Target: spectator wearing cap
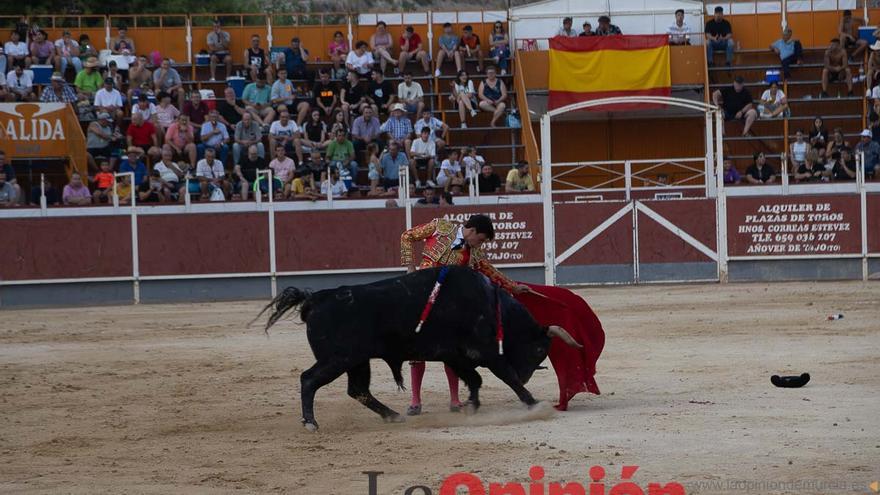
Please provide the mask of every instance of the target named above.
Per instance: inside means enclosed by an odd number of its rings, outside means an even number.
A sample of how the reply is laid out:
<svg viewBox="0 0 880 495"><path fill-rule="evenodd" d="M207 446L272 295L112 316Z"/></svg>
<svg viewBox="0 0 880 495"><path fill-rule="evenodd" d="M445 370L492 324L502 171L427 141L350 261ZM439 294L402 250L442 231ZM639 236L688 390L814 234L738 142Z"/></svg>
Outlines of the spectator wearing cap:
<svg viewBox="0 0 880 495"><path fill-rule="evenodd" d="M677 9L674 14L674 23L667 28L667 33L669 37L669 43L672 45L690 45L690 28L684 20L685 13L683 9Z"/></svg>
<svg viewBox="0 0 880 495"><path fill-rule="evenodd" d="M119 169L119 174L128 173L134 173L134 180L133 185L138 186L142 184L147 177L147 169L142 159L144 152L141 148L135 146L131 146L126 149L126 153L121 162Z"/></svg>
<svg viewBox="0 0 880 495"><path fill-rule="evenodd" d="M856 147L856 152L864 153L864 170L865 176L873 178L875 175L878 162L880 162L880 143L872 139L872 132L868 129L864 129L860 134L860 140Z"/></svg>
<svg viewBox="0 0 880 495"><path fill-rule="evenodd" d="M460 43L460 39L458 35L454 34L452 24L447 22L443 27L443 32L439 39L439 50L435 67L435 77L440 77L442 65L445 60L454 60L457 72L462 70L464 65L462 55L458 50Z"/></svg>
<svg viewBox="0 0 880 495"><path fill-rule="evenodd" d="M420 62L424 71L426 74L430 72L430 64L427 51L423 47L422 40L418 33L415 33L413 26L410 25L405 28L399 40L400 48L400 54L398 60L398 70L405 72L406 65L409 61Z"/></svg>
<svg viewBox="0 0 880 495"><path fill-rule="evenodd" d="M482 72L483 68L483 54L480 39L478 35L474 34L472 25L466 25L463 29L459 51L461 52L463 59L472 58L477 58L478 63L477 68L477 72Z"/></svg>
<svg viewBox="0 0 880 495"><path fill-rule="evenodd" d="M391 114L386 122L383 123L380 128L381 132L387 133L389 137L388 141L394 141L399 143L402 149L406 150L410 149L412 140L413 128L412 123L409 118L405 115L405 106L400 103L396 103L391 108Z"/></svg>
<svg viewBox="0 0 880 495"><path fill-rule="evenodd" d="M92 200L91 194L88 188L83 182L79 172L73 172L71 175L70 182L63 188L62 199L63 204L77 206L91 204Z"/></svg>
<svg viewBox="0 0 880 495"><path fill-rule="evenodd" d="M77 73L82 69L82 61L79 56L80 54L78 42L72 39L70 31L64 30L61 38L55 41L54 46L55 46L56 66L63 76L66 72L68 65L72 65Z"/></svg>
<svg viewBox="0 0 880 495"><path fill-rule="evenodd" d="M586 37L595 36L596 34L597 33L593 32L591 23L589 21L585 21L582 26L582 32L577 36L582 37Z"/></svg>
<svg viewBox="0 0 880 495"><path fill-rule="evenodd" d="M230 136L227 128L223 123L219 121L219 112L215 109L209 111L208 118L200 128L201 142L197 146L199 156L204 155L204 150L208 148L213 148L222 163L226 163L227 155L228 157Z"/></svg>
<svg viewBox="0 0 880 495"><path fill-rule="evenodd" d="M161 151L159 147L159 140L156 128L150 120L145 120L142 113L132 112L131 122L126 129L126 143L129 148L134 147L146 150L151 163L157 163L161 156Z"/></svg>
<svg viewBox="0 0 880 495"><path fill-rule="evenodd" d="M30 46L31 59L33 64L56 65L57 67L55 56L55 45L47 39L47 33L41 30L37 32L35 37Z"/></svg>
<svg viewBox="0 0 880 495"><path fill-rule="evenodd" d="M94 104L96 111L109 113L113 119L118 122L124 117L123 104L121 93L114 87L114 80L109 77L104 79L103 87L96 92L94 98Z"/></svg>
<svg viewBox="0 0 880 495"><path fill-rule="evenodd" d="M571 37L577 37L578 33L572 28L573 21L572 17L565 17L562 22L562 27L557 31L556 36Z"/></svg>
<svg viewBox="0 0 880 495"><path fill-rule="evenodd" d="M283 65L287 72L287 76L293 79L309 79L307 73L307 63L309 59L309 51L301 45L299 37L292 37L289 47L284 48L277 60L276 64L279 71Z"/></svg>
<svg viewBox="0 0 880 495"><path fill-rule="evenodd" d="M853 96L853 86L852 73L848 63L848 59L846 51L841 45L839 39L836 38L831 40L829 47L826 50L824 57L821 86L820 98L829 97L827 92L829 83L844 80L847 86L848 96Z"/></svg>
<svg viewBox="0 0 880 495"><path fill-rule="evenodd" d="M536 190L530 173L528 163L524 161L519 161L514 168L510 170L506 178L505 187L505 192L532 192Z"/></svg>
<svg viewBox="0 0 880 495"><path fill-rule="evenodd" d="M802 62L802 46L800 41L792 38L792 32L791 28L787 27L782 31L782 37L770 45L770 50L774 52L780 59L783 74L787 78L791 76L790 67L793 64L798 64Z"/></svg>
<svg viewBox="0 0 880 495"><path fill-rule="evenodd" d="M11 31L10 40L6 42L3 47L7 62L6 69L11 70L12 67L19 66L23 68L30 68L32 61L26 39L22 39L17 31Z"/></svg>
<svg viewBox="0 0 880 495"><path fill-rule="evenodd" d="M345 64L348 71L355 72L361 76L369 75L375 62L371 51L367 51L368 45L365 41L358 41L355 45L355 49L349 52L346 57Z"/></svg>
<svg viewBox="0 0 880 495"><path fill-rule="evenodd" d="M213 28L207 35L207 40L208 51L210 55L210 67L211 81L216 81L216 72L217 64L222 63L225 65L227 78L231 77L232 67L232 58L230 52L230 48L231 38L229 33L222 30L220 19L213 20Z"/></svg>
<svg viewBox="0 0 880 495"><path fill-rule="evenodd" d="M46 103L55 102L75 104L77 101L77 95L69 85L65 82L64 78L60 72L56 72L52 74L49 87L43 89L40 96L40 102Z"/></svg>
<svg viewBox="0 0 880 495"><path fill-rule="evenodd" d="M91 57L84 62L82 70L77 73L74 84L77 90L78 94L86 96L91 101L95 94L103 85L103 79L97 70L98 62L97 58Z"/></svg>
<svg viewBox="0 0 880 495"><path fill-rule="evenodd" d="M112 160L113 150L111 144L114 139L114 135L111 117L107 112L99 112L96 116L96 120L90 123L87 129L86 142L87 151L92 160L91 160L93 168L97 168L94 163L97 157L103 157Z"/></svg>
<svg viewBox="0 0 880 495"><path fill-rule="evenodd" d="M373 58L379 61L383 75L389 62L395 66L395 74L399 74L398 61L392 57L393 45L393 38L387 30L387 24L383 21L378 21L376 30L369 39L370 48L373 53Z"/></svg>
<svg viewBox="0 0 880 495"><path fill-rule="evenodd" d="M161 62L160 66L153 74L153 80L154 90L157 94L160 92L166 92L174 99L176 98L178 107L182 109L185 97L182 80L177 70L171 66L170 59L164 58Z"/></svg>
<svg viewBox="0 0 880 495"><path fill-rule="evenodd" d="M712 96L714 104L723 108L725 116L725 120L743 120L745 124L741 135L745 136L749 134L752 125L759 115L754 107L752 95L744 85L744 79L740 76L736 76L733 85L714 92Z"/></svg>
<svg viewBox="0 0 880 495"><path fill-rule="evenodd" d="M732 35L732 28L729 22L723 18L723 7L717 5L714 10L714 18L705 23L705 29L707 60L710 67L714 64L714 50L724 50L726 54L726 65L731 67L735 45Z"/></svg>
<svg viewBox="0 0 880 495"><path fill-rule="evenodd" d="M602 36L613 35L621 35L622 33L619 27L613 24L611 24L610 17L606 15L603 15L598 18L598 26L596 29L596 35Z"/></svg>
<svg viewBox="0 0 880 495"><path fill-rule="evenodd" d="M7 98L16 101L36 101L36 95L33 90L33 79L30 71L26 72L20 66L16 65L13 70L9 72L6 78L6 82L9 93Z"/></svg>

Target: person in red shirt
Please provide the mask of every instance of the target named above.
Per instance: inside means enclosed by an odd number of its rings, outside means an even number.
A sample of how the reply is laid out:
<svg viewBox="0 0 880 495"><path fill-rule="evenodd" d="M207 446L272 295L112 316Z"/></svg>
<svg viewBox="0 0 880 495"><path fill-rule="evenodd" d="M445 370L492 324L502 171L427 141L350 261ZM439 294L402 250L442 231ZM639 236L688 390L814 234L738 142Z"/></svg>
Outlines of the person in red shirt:
<svg viewBox="0 0 880 495"><path fill-rule="evenodd" d="M466 25L464 28L459 49L464 59L477 58L478 62L477 68L477 72L482 72L483 64L483 54L481 48L479 36L473 33L473 29L471 25Z"/></svg>
<svg viewBox="0 0 880 495"><path fill-rule="evenodd" d="M133 113L131 122L127 129L126 134L127 147L134 146L146 150L151 163L157 163L161 158L161 151L159 147L158 137L155 126L150 121L144 121L142 113Z"/></svg>
<svg viewBox="0 0 880 495"><path fill-rule="evenodd" d="M404 68L408 61L420 61L425 72L430 74L430 66L427 51L423 49L422 41L419 34L415 33L412 26L407 26L399 39L400 49L400 54L398 62L398 67L401 72L405 72Z"/></svg>

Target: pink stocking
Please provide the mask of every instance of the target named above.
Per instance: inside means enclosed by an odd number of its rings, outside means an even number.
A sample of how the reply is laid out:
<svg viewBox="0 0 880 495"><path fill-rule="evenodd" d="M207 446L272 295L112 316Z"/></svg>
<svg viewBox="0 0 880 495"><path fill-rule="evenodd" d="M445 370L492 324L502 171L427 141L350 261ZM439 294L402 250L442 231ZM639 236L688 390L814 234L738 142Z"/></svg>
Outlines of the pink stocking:
<svg viewBox="0 0 880 495"><path fill-rule="evenodd" d="M411 368L411 382L412 404L414 406L421 406L421 386L426 367L426 362L410 362Z"/></svg>
<svg viewBox="0 0 880 495"><path fill-rule="evenodd" d="M459 379L452 369L445 365L445 370L448 382L450 393L450 403L454 405L460 404L459 395Z"/></svg>

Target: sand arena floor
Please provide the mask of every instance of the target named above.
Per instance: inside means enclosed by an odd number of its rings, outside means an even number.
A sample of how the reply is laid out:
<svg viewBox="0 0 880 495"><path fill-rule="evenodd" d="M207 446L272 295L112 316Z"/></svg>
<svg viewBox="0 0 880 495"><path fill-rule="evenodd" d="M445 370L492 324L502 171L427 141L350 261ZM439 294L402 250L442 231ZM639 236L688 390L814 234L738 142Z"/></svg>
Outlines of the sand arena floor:
<svg viewBox="0 0 880 495"><path fill-rule="evenodd" d="M457 471L473 472L486 482L528 481L528 466L543 465L546 481L588 481L588 469L595 464L606 468L606 491L619 481L622 465L639 465L633 480L646 490L648 482L680 482L692 493L872 493L868 483L880 479L880 367L880 286L877 282L619 287L580 290L603 320L608 339L597 378L604 395L575 397L570 412L559 413L546 406L528 412L505 386L483 369L483 408L475 417L446 412L446 384L440 363L429 363L425 384L425 415L389 425L345 395L345 377L318 392L315 411L322 430L312 435L300 427L299 373L314 362L301 324L290 322L277 326L267 338L259 327L245 328L262 304L256 302L0 311L0 493L223 493L368 494L366 470L381 471L378 494L403 494L407 486L426 485L436 494L443 478ZM373 392L397 411L405 410L409 393L396 391L385 363L373 363ZM550 370L537 372L528 387L538 398L551 403L556 399L555 375ZM771 387L770 374L794 374L808 370L814 379L802 390ZM843 312L844 320L826 321L827 314Z"/></svg>

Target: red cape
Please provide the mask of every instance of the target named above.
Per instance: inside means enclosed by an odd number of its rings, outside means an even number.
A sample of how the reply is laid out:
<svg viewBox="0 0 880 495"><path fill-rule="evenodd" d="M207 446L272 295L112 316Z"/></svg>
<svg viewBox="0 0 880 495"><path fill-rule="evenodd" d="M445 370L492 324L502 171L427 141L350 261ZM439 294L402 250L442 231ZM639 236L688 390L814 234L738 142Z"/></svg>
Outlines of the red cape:
<svg viewBox="0 0 880 495"><path fill-rule="evenodd" d="M549 352L549 357L558 378L560 396L559 402L555 407L559 410L566 410L569 400L579 392L601 393L595 381L596 363L604 346L605 336L601 323L590 307L583 299L566 288L529 284L525 284L537 292L543 294L546 298L526 293L515 296L517 300L524 304L538 323L543 326L552 325L561 326L571 334L574 339L585 347L581 349L572 348L554 337Z"/></svg>

